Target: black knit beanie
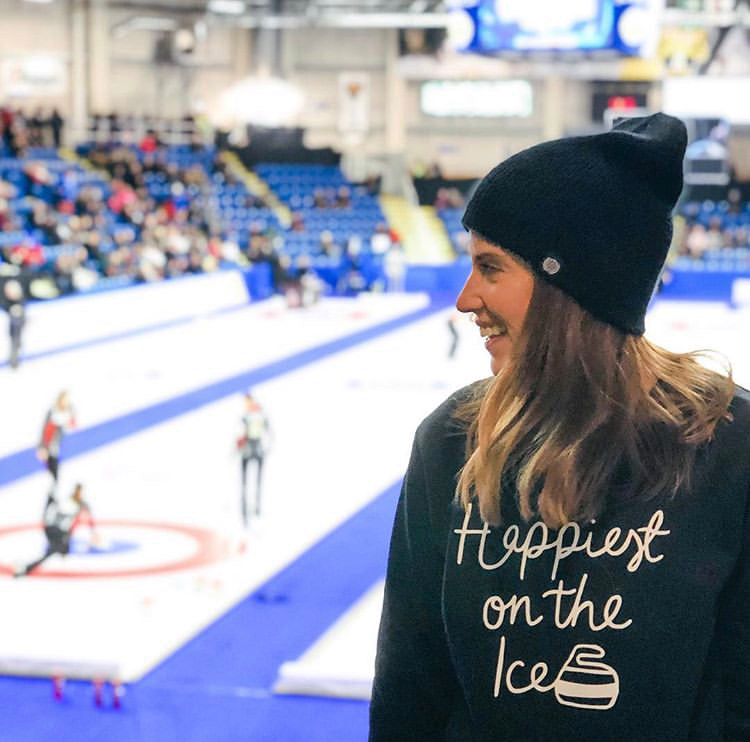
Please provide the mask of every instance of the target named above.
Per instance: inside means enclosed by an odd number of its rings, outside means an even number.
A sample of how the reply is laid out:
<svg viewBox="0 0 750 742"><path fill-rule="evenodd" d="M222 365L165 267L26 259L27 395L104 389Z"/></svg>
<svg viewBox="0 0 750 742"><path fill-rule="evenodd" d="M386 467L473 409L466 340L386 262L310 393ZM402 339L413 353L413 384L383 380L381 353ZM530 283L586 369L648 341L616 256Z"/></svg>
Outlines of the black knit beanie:
<svg viewBox="0 0 750 742"><path fill-rule="evenodd" d="M604 134L566 138L543 143L524 150L499 164L479 183L467 206L462 220L465 228L525 260L537 274L563 291L597 318L631 334L642 335L646 310L667 254L672 234L671 213L683 185L683 158L687 142L686 128L680 120L660 113L645 117L626 119Z"/></svg>

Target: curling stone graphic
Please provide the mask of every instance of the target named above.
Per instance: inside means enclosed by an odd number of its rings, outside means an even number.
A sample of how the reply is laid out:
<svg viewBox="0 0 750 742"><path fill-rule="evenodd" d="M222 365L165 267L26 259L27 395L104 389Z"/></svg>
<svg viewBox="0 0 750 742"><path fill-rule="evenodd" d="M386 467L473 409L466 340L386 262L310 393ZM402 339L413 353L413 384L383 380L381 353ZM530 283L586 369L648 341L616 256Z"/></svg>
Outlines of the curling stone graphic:
<svg viewBox="0 0 750 742"><path fill-rule="evenodd" d="M570 655L562 667L554 683L555 697L560 704L579 708L603 710L611 708L616 702L619 695L619 676L613 668L600 661L605 655L604 648L594 644L579 644L574 647Z"/></svg>

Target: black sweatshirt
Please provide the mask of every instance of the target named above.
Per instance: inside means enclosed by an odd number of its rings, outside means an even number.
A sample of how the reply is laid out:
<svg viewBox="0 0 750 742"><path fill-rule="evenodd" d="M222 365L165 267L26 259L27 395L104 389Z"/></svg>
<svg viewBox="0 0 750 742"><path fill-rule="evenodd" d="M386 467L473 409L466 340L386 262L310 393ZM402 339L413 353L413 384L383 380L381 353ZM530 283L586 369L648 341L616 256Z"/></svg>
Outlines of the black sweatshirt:
<svg viewBox="0 0 750 742"><path fill-rule="evenodd" d="M515 505L514 490L503 491L503 527L484 528L475 505L467 515L454 501L455 478L464 461L464 436L451 417L463 389L440 406L419 426L398 507L391 544L371 708L370 742L750 742L750 524L747 517L750 488L750 394L739 390L731 406L734 420L720 423L714 440L699 453L692 490L673 497L610 507L598 521L551 530L540 521L524 522Z"/></svg>

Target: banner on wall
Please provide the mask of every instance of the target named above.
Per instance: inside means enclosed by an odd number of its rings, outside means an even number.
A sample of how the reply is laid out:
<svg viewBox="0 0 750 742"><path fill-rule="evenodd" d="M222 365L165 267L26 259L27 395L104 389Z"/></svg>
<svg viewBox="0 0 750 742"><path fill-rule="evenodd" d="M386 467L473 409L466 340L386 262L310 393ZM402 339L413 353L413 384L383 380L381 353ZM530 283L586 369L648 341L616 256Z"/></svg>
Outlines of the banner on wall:
<svg viewBox="0 0 750 742"><path fill-rule="evenodd" d="M0 98L53 97L57 97L65 94L67 87L67 70L65 62L60 57L44 55L23 55L8 57L0 60Z"/></svg>
<svg viewBox="0 0 750 742"><path fill-rule="evenodd" d="M339 73L339 130L344 134L364 134L370 129L370 77L368 73L354 72Z"/></svg>

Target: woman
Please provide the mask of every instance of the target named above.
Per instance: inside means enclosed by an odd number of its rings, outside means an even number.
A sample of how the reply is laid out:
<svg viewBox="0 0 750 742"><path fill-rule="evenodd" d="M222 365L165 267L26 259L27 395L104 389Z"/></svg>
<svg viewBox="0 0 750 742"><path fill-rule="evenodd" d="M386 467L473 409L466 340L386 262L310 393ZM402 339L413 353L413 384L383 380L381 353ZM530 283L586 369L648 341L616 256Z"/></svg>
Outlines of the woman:
<svg viewBox="0 0 750 742"><path fill-rule="evenodd" d="M53 487L57 485L62 442L65 434L76 427L75 416L68 391L63 390L57 396L52 406L45 416L39 443L37 447L37 458L44 463L53 480Z"/></svg>
<svg viewBox="0 0 750 742"><path fill-rule="evenodd" d="M47 543L44 554L15 573L14 577L21 577L30 574L55 554L65 556L71 551L71 541L74 531L85 523L90 530L90 536L91 546L100 541L89 504L83 497L83 484L77 483L70 498L72 506L62 507L56 497L53 490L48 496L43 515L43 527Z"/></svg>
<svg viewBox="0 0 750 742"><path fill-rule="evenodd" d="M669 247L672 209L681 190L686 133L680 121L658 114L624 122L606 134L557 140L532 147L500 164L481 182L466 209L464 224L471 236L472 271L457 301L458 310L474 313L491 358L492 378L457 392L426 419L417 432L392 537L371 709L370 741L617 742L737 742L750 739L750 394L735 387L730 377L705 369L692 354L671 354L642 338L645 312Z"/></svg>

